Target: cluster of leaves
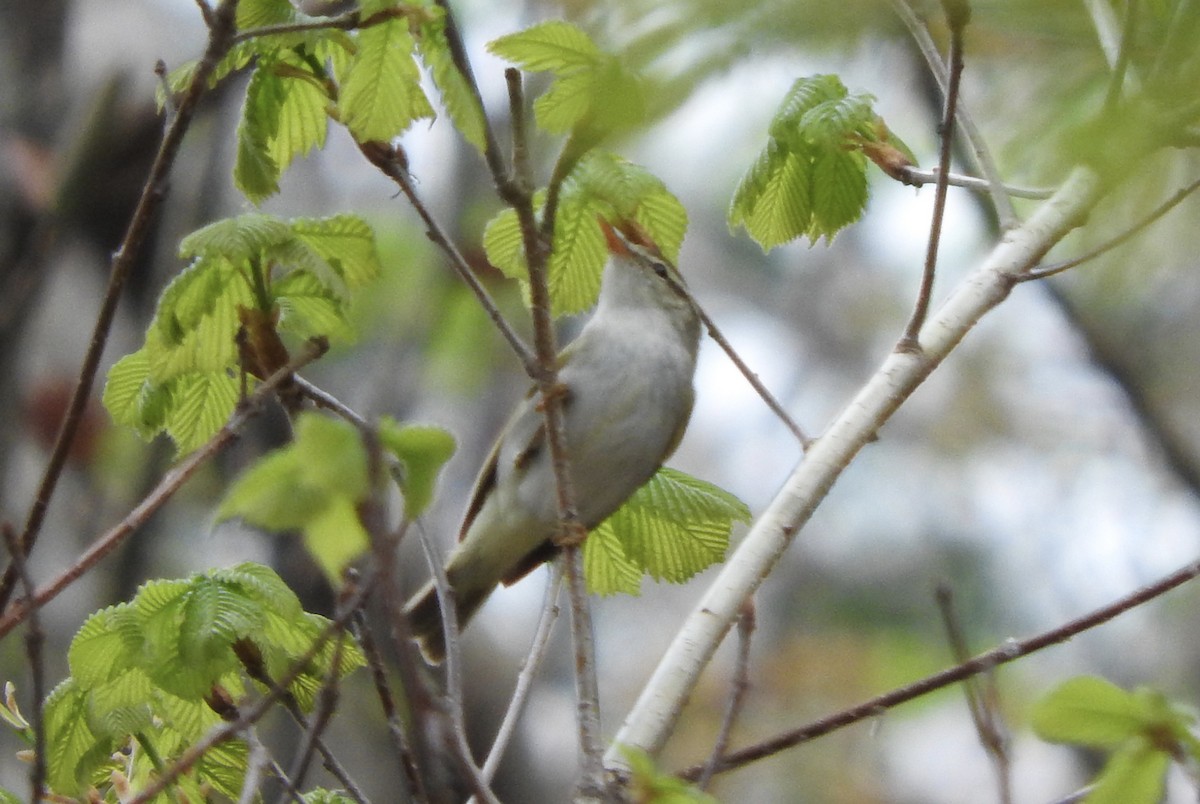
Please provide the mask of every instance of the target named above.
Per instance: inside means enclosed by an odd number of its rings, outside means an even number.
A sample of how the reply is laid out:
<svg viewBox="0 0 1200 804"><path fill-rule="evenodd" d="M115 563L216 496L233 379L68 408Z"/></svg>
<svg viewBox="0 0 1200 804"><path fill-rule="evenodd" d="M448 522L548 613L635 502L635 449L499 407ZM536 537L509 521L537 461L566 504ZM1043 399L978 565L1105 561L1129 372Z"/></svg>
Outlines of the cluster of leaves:
<svg viewBox="0 0 1200 804"><path fill-rule="evenodd" d="M47 697L44 713L49 788L59 795L82 796L90 787L109 791L101 797L112 801L123 785L137 790L220 722L230 706L248 692L248 680L260 675L282 680L311 651L330 624L325 618L305 612L294 594L272 570L255 564L244 564L176 580L157 580L144 585L132 601L101 610L89 617L72 641L68 654L71 675ZM245 742L227 741L206 752L196 765L175 784L179 799L202 801L208 787L236 800L248 762ZM286 689L302 709L309 710L319 689L332 676L342 677L364 663L355 645L327 639Z"/></svg>
<svg viewBox="0 0 1200 804"><path fill-rule="evenodd" d="M218 520L237 516L258 527L277 532L300 531L309 550L335 586L345 566L369 549L370 541L357 512L370 493L369 456L360 433L348 423L307 412L297 419L294 441L259 460L234 483L218 511ZM386 416L376 428L381 446L398 461L397 476L404 494L407 517L416 518L428 507L439 470L455 449L454 438L441 428L399 424Z"/></svg>
<svg viewBox="0 0 1200 804"><path fill-rule="evenodd" d="M378 277L380 270L372 229L360 218L346 214L323 219L282 220L262 214L249 214L213 223L182 240L180 255L193 261L163 291L142 348L118 361L109 371L103 403L117 422L132 427L146 439L166 431L182 453L198 447L224 424L236 403L240 389L237 368L262 375L261 366L245 365L246 350L238 351L237 338L240 330L249 343L277 342L277 330L303 338L320 336L347 341L353 334L346 315L352 292ZM280 367L269 364L267 372Z"/></svg>
<svg viewBox="0 0 1200 804"><path fill-rule="evenodd" d="M211 80L214 84L236 70L252 68L238 134L234 182L249 199L258 202L278 191L278 178L294 159L324 145L330 118L341 122L358 142L388 141L404 132L415 121L434 117L434 110L421 87L417 56L423 61L439 90L447 112L464 138L482 152L485 142L483 111L472 89L454 64L446 35L444 11L432 2L399 3L395 0L363 0L353 15L359 26L349 32L333 26L321 27L323 20L302 14L287 0L245 0L239 4L236 23L245 38L218 64ZM172 73L169 84L174 88L185 86L196 66L190 63ZM278 26L314 26L282 33L269 33Z"/></svg>
<svg viewBox="0 0 1200 804"><path fill-rule="evenodd" d="M1193 767L1200 765L1200 742L1193 732L1196 715L1172 703L1161 692L1146 688L1126 691L1101 678L1084 676L1068 680L1039 701L1033 712L1033 728L1040 737L1048 741L1078 745L1112 752L1085 800L1089 804L1153 804L1163 799L1167 769L1172 761L1186 762Z"/></svg>
<svg viewBox="0 0 1200 804"><path fill-rule="evenodd" d="M820 75L798 79L787 93L771 123L767 145L740 182L730 206L728 220L731 227L743 226L765 251L805 235L812 243L824 236L827 240L861 216L867 201L866 158L862 152L863 144L887 142L887 128L880 125L868 95L851 95L836 75Z"/></svg>
<svg viewBox="0 0 1200 804"><path fill-rule="evenodd" d="M687 212L677 198L666 189L662 182L643 168L608 152L593 149L577 163L562 185L554 225L554 248L547 265L547 279L555 315L579 313L594 304L599 292L602 271L609 251L598 219L635 221L653 239L668 260L676 261L687 227ZM505 209L490 221L484 230L483 243L489 261L507 276L523 281L528 277L521 229L515 210ZM539 190L534 200L540 210L544 206L547 193Z"/></svg>

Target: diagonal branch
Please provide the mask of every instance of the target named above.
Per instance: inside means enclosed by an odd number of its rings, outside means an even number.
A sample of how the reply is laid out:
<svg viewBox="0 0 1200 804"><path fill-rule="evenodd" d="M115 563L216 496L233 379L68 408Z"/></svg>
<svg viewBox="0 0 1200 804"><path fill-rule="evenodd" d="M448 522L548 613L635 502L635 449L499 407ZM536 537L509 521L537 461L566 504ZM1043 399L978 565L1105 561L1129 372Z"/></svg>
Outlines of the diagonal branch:
<svg viewBox="0 0 1200 804"><path fill-rule="evenodd" d="M1026 223L1006 235L977 270L967 276L920 332L918 351L892 352L821 437L816 440L730 558L681 629L616 736L606 759L609 767L624 768L626 763L615 746L626 745L656 754L663 748L701 674L736 618L743 602L753 594L851 460L983 317L1007 297L1017 279L1081 221L1102 195L1099 177L1088 169L1077 168L1053 197L1038 208Z"/></svg>

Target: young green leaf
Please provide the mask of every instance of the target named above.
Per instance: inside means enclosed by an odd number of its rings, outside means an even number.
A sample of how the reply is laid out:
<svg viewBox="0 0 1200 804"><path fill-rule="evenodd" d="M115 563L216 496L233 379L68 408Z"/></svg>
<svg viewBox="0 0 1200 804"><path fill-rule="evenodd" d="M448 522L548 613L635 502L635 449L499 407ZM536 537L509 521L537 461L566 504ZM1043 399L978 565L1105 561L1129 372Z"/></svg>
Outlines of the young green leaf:
<svg viewBox="0 0 1200 804"><path fill-rule="evenodd" d="M621 753L629 763L631 774L629 786L633 800L655 804L717 804L717 800L689 784L676 776L662 771L656 767L652 758L643 751L626 746L621 746Z"/></svg>
<svg viewBox="0 0 1200 804"><path fill-rule="evenodd" d="M595 582L588 575L589 589L599 594L629 589L627 564L657 580L683 583L702 570L723 559L733 522L750 520L750 511L739 499L717 487L681 472L664 467L607 520L593 531L602 536L594 548L591 536L585 543L585 566L590 558L599 573ZM612 566L601 565L611 556Z"/></svg>
<svg viewBox="0 0 1200 804"><path fill-rule="evenodd" d="M1068 680L1049 693L1035 705L1032 715L1032 725L1038 736L1047 741L1077 744L1100 748L1112 748L1137 735L1145 727L1144 710L1134 695L1101 678L1090 676L1082 676Z"/></svg>
<svg viewBox="0 0 1200 804"><path fill-rule="evenodd" d="M400 18L369 27L360 32L357 40L358 50L341 84L339 118L359 141L388 141L400 134L418 119L433 117L434 112L420 87L420 75L413 57L415 43L410 33L407 20Z"/></svg>
<svg viewBox="0 0 1200 804"><path fill-rule="evenodd" d="M559 21L549 21L531 27L523 31L501 37L489 43L487 49L494 54L531 72L550 71L558 74L593 66L606 56L583 31L570 23Z"/></svg>
<svg viewBox="0 0 1200 804"><path fill-rule="evenodd" d="M1170 756L1144 737L1138 737L1125 743L1114 752L1095 781L1085 800L1086 804L1155 804L1163 800L1167 770L1170 763Z"/></svg>
<svg viewBox="0 0 1200 804"><path fill-rule="evenodd" d="M741 180L729 207L728 222L731 227L743 226L765 251L805 235L812 243L822 237L829 239L862 214L867 198L865 146L888 136L887 129L873 112L869 95L850 95L836 76L821 75L797 80L784 99L771 124L765 148Z"/></svg>
<svg viewBox="0 0 1200 804"><path fill-rule="evenodd" d="M438 13L421 23L417 45L422 59L428 68L441 95L443 103L454 125L464 138L481 153L486 149L485 119L483 110L471 86L454 63L446 37L444 14ZM435 7L432 11L441 11Z"/></svg>
<svg viewBox="0 0 1200 804"><path fill-rule="evenodd" d="M450 433L438 427L414 425L402 425L389 417L384 417L379 424L380 439L384 447L398 458L402 465L402 487L405 499L405 516L410 519L420 516L432 501L434 488L439 471L455 450L455 440Z"/></svg>
<svg viewBox="0 0 1200 804"><path fill-rule="evenodd" d="M328 576L336 583L346 564L369 547L367 534L357 516L356 507L367 495L368 487L366 451L359 434L351 425L307 412L297 419L294 443L270 454L246 471L233 485L217 511L218 522L236 516L254 525L276 532L298 530L304 534L306 544Z"/></svg>

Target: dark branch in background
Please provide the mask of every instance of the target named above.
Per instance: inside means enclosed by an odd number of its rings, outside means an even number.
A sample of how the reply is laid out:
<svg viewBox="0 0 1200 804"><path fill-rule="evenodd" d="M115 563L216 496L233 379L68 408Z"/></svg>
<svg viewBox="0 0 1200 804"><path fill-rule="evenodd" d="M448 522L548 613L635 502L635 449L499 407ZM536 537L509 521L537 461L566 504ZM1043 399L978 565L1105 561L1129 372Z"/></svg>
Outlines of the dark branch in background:
<svg viewBox="0 0 1200 804"><path fill-rule="evenodd" d="M316 20L259 27L239 32L232 38L235 44L266 36L334 29L343 30L359 30L375 26L396 18L408 16L410 12L402 8L392 8L381 10L364 19L358 11L353 11L337 16L321 18Z"/></svg>
<svg viewBox="0 0 1200 804"><path fill-rule="evenodd" d="M736 665L730 698L710 758L695 785L702 791L707 790L718 762L725 755L733 729L741 713L749 686L750 668L750 652L753 633L756 627L756 607L753 597L742 606L742 613L738 621L738 649Z"/></svg>
<svg viewBox="0 0 1200 804"><path fill-rule="evenodd" d="M327 348L325 341L310 341L307 348L288 364L262 383L255 393L241 404L228 421L208 442L190 454L162 478L154 489L116 525L97 538L87 550L66 570L49 583L15 602L0 618L0 638L4 637L34 611L49 602L118 547L168 501L196 471L232 443L243 425L259 411L266 398L298 368L318 358Z"/></svg>
<svg viewBox="0 0 1200 804"><path fill-rule="evenodd" d="M1003 804L1012 804L1010 741L999 710L999 695L994 670L988 670L978 676L963 680L963 687L970 715L980 741L990 760L997 777L998 789L998 800ZM937 585L936 598L955 660L961 664L969 660L970 653L954 608L953 593L950 587L945 583Z"/></svg>
<svg viewBox="0 0 1200 804"><path fill-rule="evenodd" d="M40 624L40 619L36 611L30 612L26 637L27 657L30 665L32 702L30 723L34 739L34 751L33 766L30 774L31 802L43 801L47 769L46 739L43 714L45 691L45 670L43 656L45 637ZM8 523L1 523L0 527L5 545L9 552L11 560L26 595L32 595L34 586L14 528Z"/></svg>
<svg viewBox="0 0 1200 804"><path fill-rule="evenodd" d="M1189 196L1200 188L1199 178L1177 192L1170 198L1124 232L1114 237L1092 250L1076 258L1048 265L1035 267L1017 279L1021 282L1042 279L1058 274L1094 259L1114 249L1128 241L1165 215Z"/></svg>
<svg viewBox="0 0 1200 804"><path fill-rule="evenodd" d="M765 758L858 722L876 717L899 705L1054 645L1063 643L1122 614L1148 602L1200 576L1200 559L1130 594L1056 628L1024 640L1011 640L974 658L819 720L727 755L719 762L715 772L726 772ZM682 770L678 775L687 780L697 780L706 768L705 763Z"/></svg>
<svg viewBox="0 0 1200 804"><path fill-rule="evenodd" d="M146 240L156 213L166 194L166 179L172 167L199 100L216 65L232 46L237 0L224 0L212 15L207 48L164 136L124 236L112 259L109 280L88 348L59 432L20 537L20 551L28 557L36 541L80 423L95 379L124 285ZM0 611L8 606L15 584L17 571L15 563L10 563L0 582Z"/></svg>
<svg viewBox="0 0 1200 804"><path fill-rule="evenodd" d="M304 654L297 658L271 689L251 707L239 712L236 718L212 729L208 735L187 749L176 761L153 777L141 791L125 804L146 804L172 785L206 755L214 747L237 737L239 733L261 720L299 676L310 668L311 664L329 640L345 631L348 622L370 593L376 574L365 579L357 591L347 602L344 610L327 625Z"/></svg>
<svg viewBox="0 0 1200 804"><path fill-rule="evenodd" d="M918 337L927 317L932 295L946 202L952 145L960 83L964 65L962 55L963 33L971 15L966 0L942 0L950 30L949 61L949 76L945 93L944 110L939 128L940 140L938 171L927 252L917 299L913 312L897 348L904 351L920 350Z"/></svg>

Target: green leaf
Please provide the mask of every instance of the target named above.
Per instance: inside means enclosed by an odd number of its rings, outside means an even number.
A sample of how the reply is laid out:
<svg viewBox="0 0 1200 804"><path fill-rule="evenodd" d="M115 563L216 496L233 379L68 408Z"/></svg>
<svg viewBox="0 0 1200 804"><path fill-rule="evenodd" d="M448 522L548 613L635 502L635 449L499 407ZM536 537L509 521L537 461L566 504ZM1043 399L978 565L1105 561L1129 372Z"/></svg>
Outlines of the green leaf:
<svg viewBox="0 0 1200 804"><path fill-rule="evenodd" d="M389 417L384 417L379 423L379 434L383 446L397 457L402 465L402 484L405 500L405 517L414 520L424 512L432 500L434 487L441 468L454 452L456 442L450 433L440 427L413 425L402 425Z"/></svg>
<svg viewBox="0 0 1200 804"><path fill-rule="evenodd" d="M1143 708L1132 694L1101 678L1090 676L1082 676L1068 680L1050 692L1035 705L1032 714L1032 726L1040 738L1047 741L1077 744L1100 748L1112 748L1140 733L1145 723Z"/></svg>
<svg viewBox="0 0 1200 804"><path fill-rule="evenodd" d="M359 215L341 214L326 218L298 218L290 222L291 229L298 240L329 263L350 290L355 290L377 279L382 273L373 229Z"/></svg>
<svg viewBox="0 0 1200 804"><path fill-rule="evenodd" d="M591 66L606 56L581 29L567 22L551 21L533 26L523 31L498 38L486 46L490 52L530 72L549 71L557 73Z"/></svg>
<svg viewBox="0 0 1200 804"><path fill-rule="evenodd" d="M1163 800L1166 775L1170 761L1170 756L1147 739L1140 737L1126 742L1114 752L1095 781L1094 786L1085 799L1086 804L1155 804Z"/></svg>
<svg viewBox="0 0 1200 804"><path fill-rule="evenodd" d="M266 456L244 473L233 485L218 509L218 521L238 516L250 523L272 531L302 530L307 545L331 579L336 582L345 564L368 548L368 539L357 516L357 505L367 496L368 486L366 451L358 433L351 425L307 412L297 419L295 440L292 444Z"/></svg>
<svg viewBox="0 0 1200 804"><path fill-rule="evenodd" d="M604 596L616 594L636 595L640 593L643 569L628 558L625 554L623 546L610 521L606 521L590 531L583 547L584 572L589 593Z"/></svg>
<svg viewBox="0 0 1200 804"><path fill-rule="evenodd" d="M420 87L420 75L412 56L415 45L405 19L396 19L362 30L358 36L358 52L341 87L340 118L359 141L387 141L400 134L416 119L433 117L433 110Z"/></svg>
<svg viewBox="0 0 1200 804"><path fill-rule="evenodd" d="M750 512L742 502L724 490L681 472L663 467L598 529L603 537L593 557L595 563L609 556L615 556L614 567L604 569L595 586L589 574L589 588L594 591L602 589L607 593L628 588L628 573L620 559L657 580L683 583L702 570L723 559L733 521L749 521ZM619 556L611 540L620 543Z"/></svg>
<svg viewBox="0 0 1200 804"><path fill-rule="evenodd" d="M309 66L294 55L281 61L274 69L287 71L280 75L280 96L275 111L277 118L272 136L268 140L268 153L280 175L297 158L316 148L324 148L328 127L327 108L331 101L320 82L309 70Z"/></svg>
<svg viewBox="0 0 1200 804"><path fill-rule="evenodd" d="M528 278L527 269L524 257L524 243L517 215L514 209L506 207L487 223L483 231L482 243L489 262L507 277L517 279Z"/></svg>
<svg viewBox="0 0 1200 804"><path fill-rule="evenodd" d="M172 385L172 408L165 421L165 429L174 441L180 453L187 453L204 444L223 427L235 408L239 397L239 382L232 377L217 373L204 374L196 373L175 378Z"/></svg>
<svg viewBox="0 0 1200 804"><path fill-rule="evenodd" d="M100 751L111 751L115 746L111 739L97 737L87 725L87 694L70 678L56 687L46 699L43 716L47 751L47 781L51 789L62 795L74 796L82 793L92 766L90 760Z"/></svg>
<svg viewBox="0 0 1200 804"><path fill-rule="evenodd" d="M631 773L630 786L631 798L636 801L657 804L717 804L717 800L689 784L676 776L662 771L656 767L652 758L644 752L623 744L619 749L629 763Z"/></svg>
<svg viewBox="0 0 1200 804"><path fill-rule="evenodd" d="M302 798L304 804L355 804L355 800L341 791L333 791L322 789L317 789L303 793Z"/></svg>
<svg viewBox="0 0 1200 804"><path fill-rule="evenodd" d="M90 730L99 737L107 737L119 742L127 736L149 728L153 725L153 714L151 704L153 689L150 679L142 670L134 668L88 691L86 718Z"/></svg>
<svg viewBox="0 0 1200 804"><path fill-rule="evenodd" d="M183 258L205 255L219 255L235 265L244 263L287 241L293 234L289 223L272 216L260 213L250 213L214 222L190 234L181 241L179 252Z"/></svg>
<svg viewBox="0 0 1200 804"><path fill-rule="evenodd" d="M273 25L277 25L296 21L297 13L294 6L287 0L242 0L237 7L236 18L236 25L239 31Z"/></svg>
<svg viewBox="0 0 1200 804"><path fill-rule="evenodd" d="M486 123L483 110L470 84L463 76L453 61L445 32L444 14L438 14L433 18L422 22L418 42L418 49L434 80L450 118L462 136L482 154L486 148Z"/></svg>
<svg viewBox="0 0 1200 804"><path fill-rule="evenodd" d="M162 422L147 422L143 412L143 404L149 376L149 359L143 348L118 360L108 372L102 399L104 405L116 423L134 428L142 437L150 437L160 429Z"/></svg>
<svg viewBox="0 0 1200 804"><path fill-rule="evenodd" d="M141 646L135 614L128 606L118 605L100 610L89 617L71 641L67 656L72 675L81 688L87 690L104 683L136 667Z"/></svg>
<svg viewBox="0 0 1200 804"><path fill-rule="evenodd" d="M235 185L251 201L256 204L278 192L281 168L272 155L271 143L277 132L280 112L284 97L282 79L271 71L260 66L253 74L249 83L237 132L237 146L234 170Z"/></svg>
<svg viewBox="0 0 1200 804"><path fill-rule="evenodd" d="M351 342L354 338L355 332L348 319L345 303L311 274L298 272L289 275L274 283L273 289L280 314L279 329L303 338L324 335L334 342Z"/></svg>
<svg viewBox="0 0 1200 804"><path fill-rule="evenodd" d="M770 126L768 142L735 191L727 219L731 227L743 226L765 251L804 235L814 242L824 236L827 240L862 215L867 200L866 159L860 151L864 142L878 142L888 131L877 118L868 95L850 95L836 76L820 75L797 80L784 98Z"/></svg>

